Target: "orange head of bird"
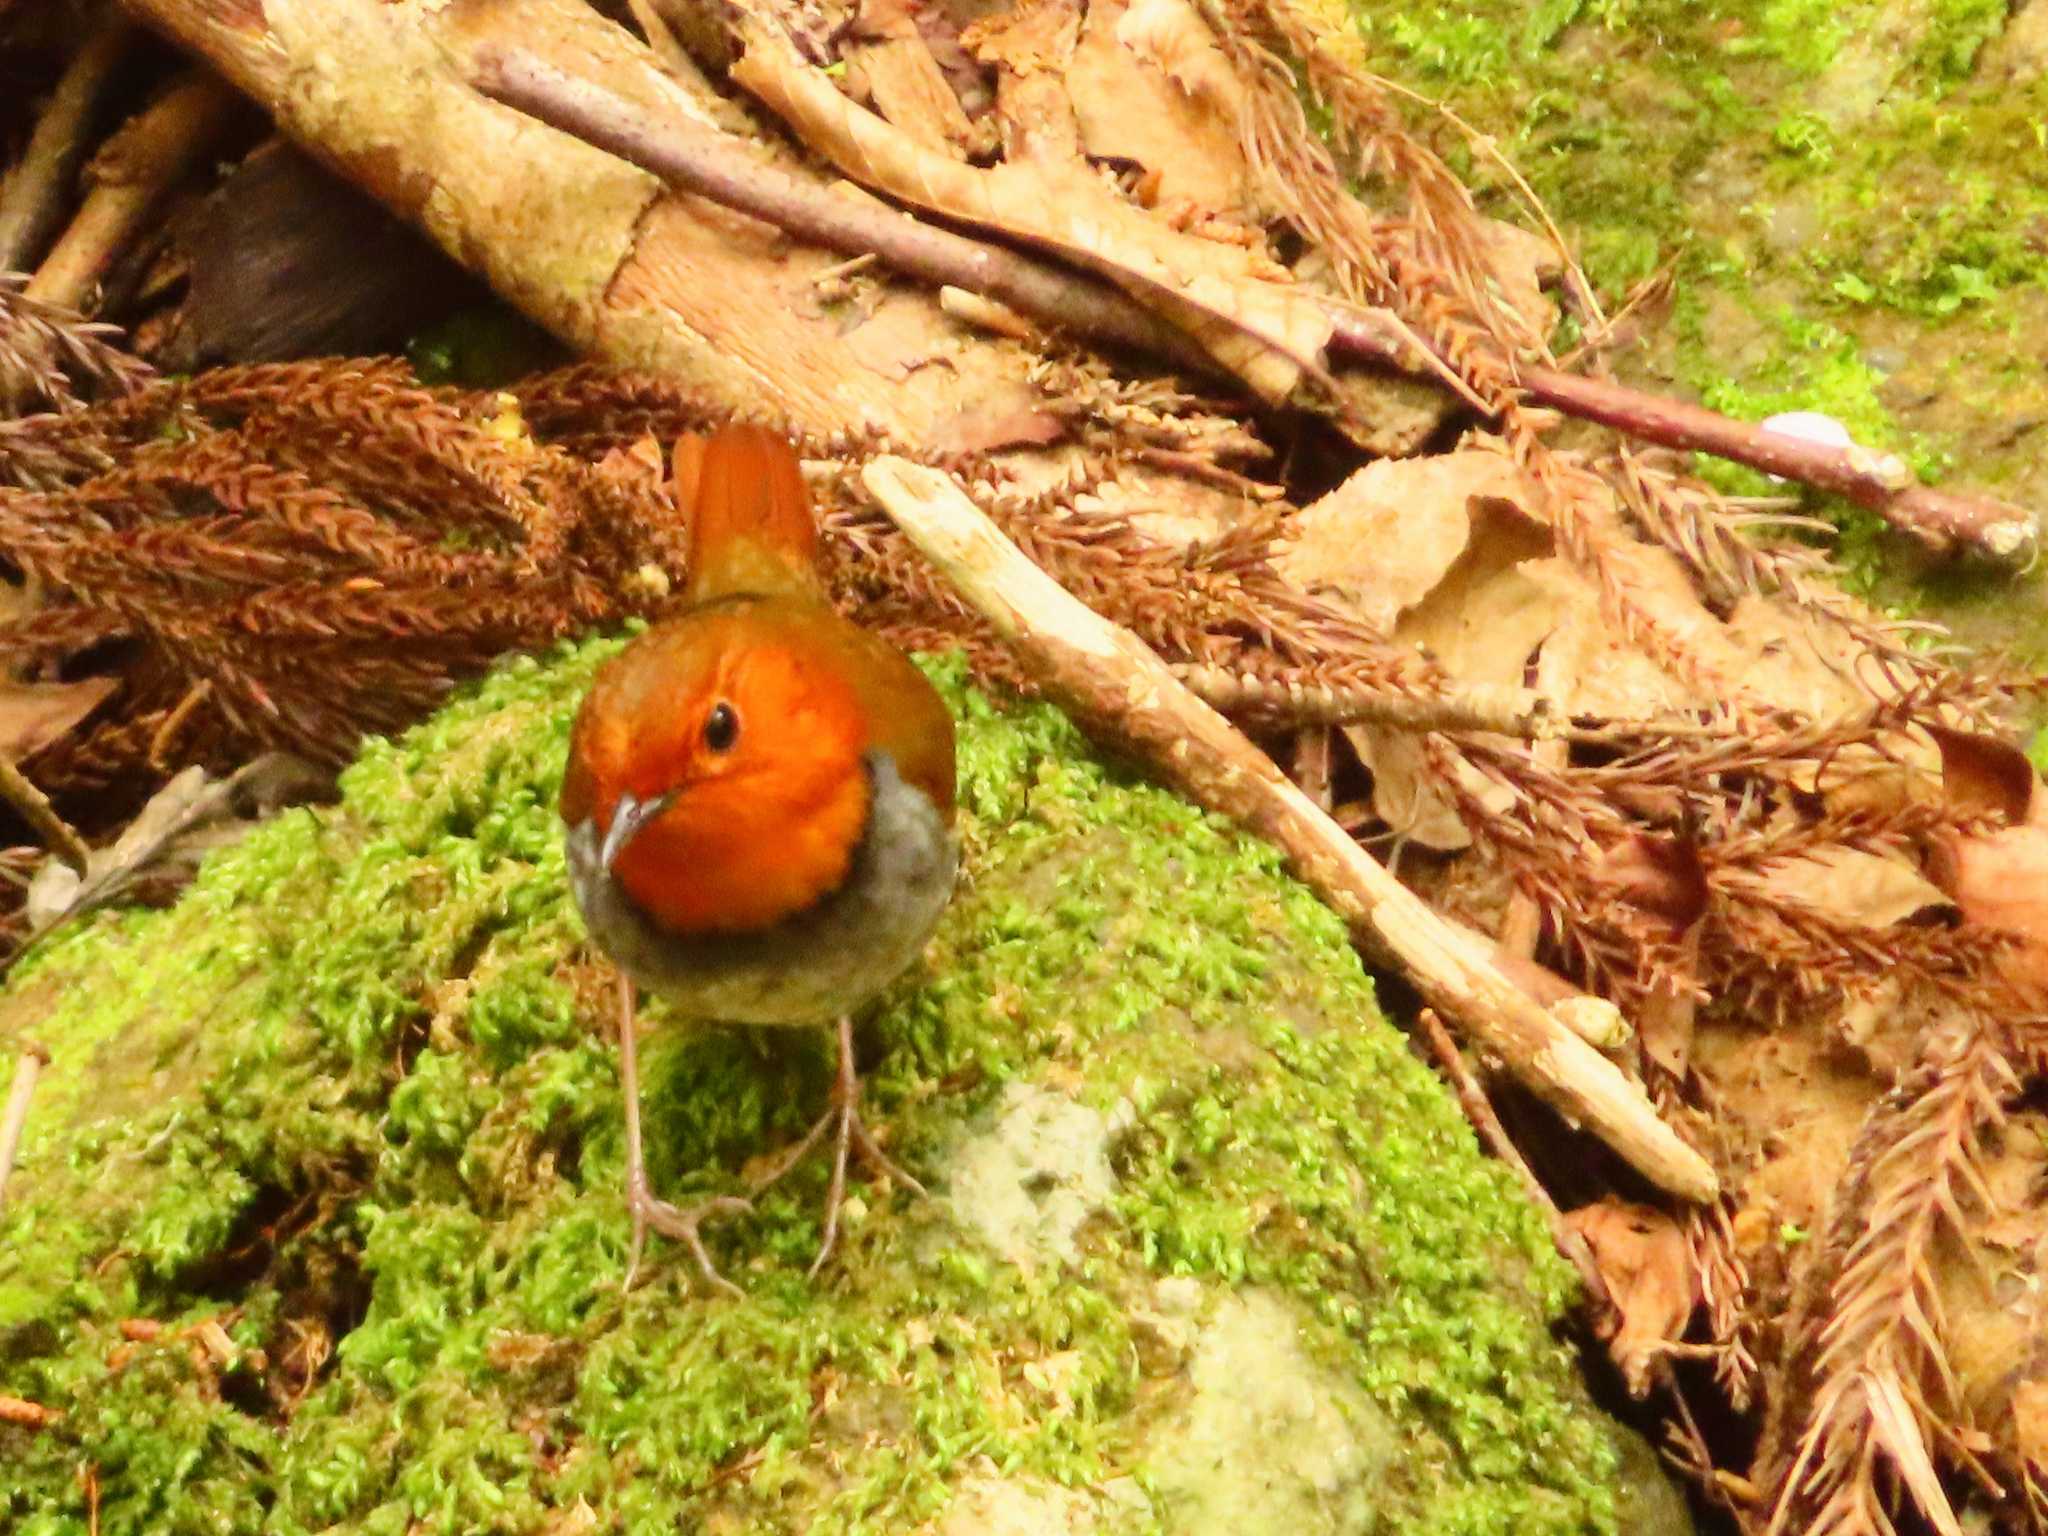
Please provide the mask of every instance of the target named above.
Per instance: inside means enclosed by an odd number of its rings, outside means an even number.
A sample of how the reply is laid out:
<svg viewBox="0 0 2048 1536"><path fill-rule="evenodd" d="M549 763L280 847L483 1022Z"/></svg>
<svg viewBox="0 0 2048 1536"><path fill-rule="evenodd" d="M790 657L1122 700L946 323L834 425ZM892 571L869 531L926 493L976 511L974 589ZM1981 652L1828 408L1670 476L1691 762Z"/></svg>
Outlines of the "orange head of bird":
<svg viewBox="0 0 2048 1536"><path fill-rule="evenodd" d="M840 617L826 600L815 572L815 523L795 456L786 441L745 426L677 445L677 500L692 511L692 559L684 612L651 628L601 671L576 721L561 811L572 827L591 819L602 834L600 864L655 923L681 934L759 931L819 899L845 877L867 822L871 792L866 756L876 746L889 751L901 774L950 814L953 797L952 724L937 696L901 655Z"/></svg>

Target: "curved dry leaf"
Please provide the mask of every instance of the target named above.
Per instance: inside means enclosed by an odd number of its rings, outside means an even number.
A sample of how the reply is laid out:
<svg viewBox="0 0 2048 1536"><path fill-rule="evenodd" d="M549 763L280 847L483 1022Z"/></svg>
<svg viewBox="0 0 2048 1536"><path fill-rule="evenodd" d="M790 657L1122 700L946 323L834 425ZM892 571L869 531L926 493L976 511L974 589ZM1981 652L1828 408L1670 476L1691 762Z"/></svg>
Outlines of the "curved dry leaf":
<svg viewBox="0 0 2048 1536"><path fill-rule="evenodd" d="M1701 1293L1684 1230L1670 1216L1655 1208L1609 1198L1565 1213L1563 1220L1586 1241L1616 1312L1599 1320L1600 1328L1632 1394L1639 1397L1648 1390L1652 1366L1665 1351L1683 1337Z"/></svg>
<svg viewBox="0 0 2048 1536"><path fill-rule="evenodd" d="M1773 861L1760 876L1761 887L1771 896L1822 911L1844 922L1870 928L1886 928L1927 911L1951 907L1950 895L1903 861L1844 847L1826 847L1809 854Z"/></svg>
<svg viewBox="0 0 2048 1536"><path fill-rule="evenodd" d="M1873 697L1891 697L1896 693L1869 663L1869 654L1855 636L1839 624L1828 623L1779 600L1751 593L1738 600L1727 621L1726 632L1751 664L1750 691L1757 700L1819 720L1841 719L1866 709Z"/></svg>
<svg viewBox="0 0 2048 1536"><path fill-rule="evenodd" d="M986 124L973 121L955 88L973 75L948 72L938 54L947 41L943 30L929 37L919 23L924 7L913 8L906 0L861 0L851 26L850 45L845 50L849 78L857 72L876 109L888 120L931 149L960 160L993 149L993 136ZM951 42L959 64L968 64L955 39Z"/></svg>
<svg viewBox="0 0 2048 1536"><path fill-rule="evenodd" d="M1695 708L1707 702L1700 691L1674 676L1618 630L1602 606L1598 589L1572 562L1559 557L1522 563L1520 574L1552 594L1560 613L1554 629L1541 643L1532 680L1534 689L1566 716L1590 716L1611 720L1651 719Z"/></svg>
<svg viewBox="0 0 2048 1536"><path fill-rule="evenodd" d="M1150 43L1165 43L1180 63L1199 72L1205 62L1230 75L1206 27L1185 0L1145 0L1149 16L1142 29L1124 25L1135 11L1118 0L1092 0L1066 80L1086 151L1091 158L1132 160L1158 176L1157 201L1168 207L1192 207L1256 220L1264 212L1257 197L1258 182L1244 156L1234 106L1208 92L1192 92L1164 70L1149 50L1133 46L1127 34L1134 33ZM1205 44L1209 52L1206 62L1198 47Z"/></svg>
<svg viewBox="0 0 2048 1536"><path fill-rule="evenodd" d="M2023 946L2005 959L2005 974L2016 983L2048 995L2048 827L2028 825L1955 840L1946 853L1943 883L1968 924L2015 934Z"/></svg>
<svg viewBox="0 0 2048 1536"><path fill-rule="evenodd" d="M1305 374L1328 382L1322 356L1334 323L1313 296L1254 273L1249 251L1179 233L1125 201L1086 167L1055 162L1009 163L985 170L954 162L841 96L827 75L800 62L787 41L754 23L743 28L746 50L731 76L784 120L806 144L832 161L846 176L914 207L958 219L1053 253L1106 277L1188 333L1218 363L1271 403L1287 399Z"/></svg>
<svg viewBox="0 0 2048 1536"><path fill-rule="evenodd" d="M1425 753L1421 738L1413 731L1354 725L1342 729L1362 765L1373 775L1373 812L1398 836L1439 851L1458 851L1471 846L1471 837L1460 814L1434 786L1436 774ZM1467 788L1496 810L1504 810L1513 802L1512 790L1460 764Z"/></svg>
<svg viewBox="0 0 2048 1536"><path fill-rule="evenodd" d="M0 683L0 754L18 762L70 734L120 687L116 679L95 677L61 683Z"/></svg>
<svg viewBox="0 0 2048 1536"><path fill-rule="evenodd" d="M53 855L40 868L27 891L26 908L32 934L39 937L67 919L128 895L145 877L181 884L192 875L202 855L240 839L261 818L289 804L331 798L333 774L289 753L275 752L262 755L225 778L213 779L202 766L190 766L164 784L110 846L91 849L84 877Z"/></svg>
<svg viewBox="0 0 2048 1536"><path fill-rule="evenodd" d="M1277 569L1295 586L1334 597L1383 632L1436 588L1473 538L1473 498L1520 500L1523 493L1520 473L1509 459L1490 451L1466 450L1427 458L1375 460L1352 474L1338 488L1305 507L1291 523L1287 542L1277 551Z"/></svg>
<svg viewBox="0 0 2048 1536"><path fill-rule="evenodd" d="M2030 760L2016 744L1999 738L1927 724L1922 726L1940 750L1943 794L1949 806L1961 815L2001 815L2015 826L2029 821L2038 777Z"/></svg>
<svg viewBox="0 0 2048 1536"><path fill-rule="evenodd" d="M1026 398L1010 404L983 402L965 408L934 426L926 445L935 452L971 455L1018 447L1042 447L1058 441L1066 434L1066 424L1057 416L1039 407Z"/></svg>
<svg viewBox="0 0 2048 1536"><path fill-rule="evenodd" d="M1007 10L1000 10L973 23L962 32L962 44L982 64L1021 76L1048 71L1062 73L1077 47L1082 13L1076 0L1039 0Z"/></svg>
<svg viewBox="0 0 2048 1536"><path fill-rule="evenodd" d="M1209 27L1188 0L1134 0L1116 17L1115 41L1155 65L1189 96L1202 100L1233 125L1240 120L1248 99L1244 86Z"/></svg>

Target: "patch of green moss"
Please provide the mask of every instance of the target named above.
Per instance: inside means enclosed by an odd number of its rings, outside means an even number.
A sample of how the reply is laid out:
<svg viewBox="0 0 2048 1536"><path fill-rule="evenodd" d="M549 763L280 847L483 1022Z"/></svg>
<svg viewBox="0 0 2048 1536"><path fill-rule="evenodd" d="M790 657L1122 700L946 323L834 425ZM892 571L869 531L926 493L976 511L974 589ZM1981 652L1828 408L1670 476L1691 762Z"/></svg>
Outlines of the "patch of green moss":
<svg viewBox="0 0 2048 1536"><path fill-rule="evenodd" d="M612 641L514 663L408 736L366 750L334 811L291 811L211 861L175 910L104 918L52 941L19 968L0 1004L0 1037L33 1033L54 1050L0 1228L0 1381L63 1415L41 1432L0 1426L0 1524L32 1536L85 1530L80 1466L94 1467L103 1532L540 1531L581 1501L622 1527L895 1532L940 1512L968 1472L1094 1489L1112 1478L1146 1488L1147 1430L1176 1388L1139 1363L1128 1306L1161 1275L1294 1297L1308 1348L1389 1414L1400 1443L1377 1507L1387 1531L1592 1531L1614 1526L1615 1442L1548 1328L1570 1288L1539 1221L1476 1149L1455 1107L1384 1022L1338 920L1283 874L1274 853L1092 755L1062 716L974 692L953 660L932 667L960 721L965 883L928 956L873 1020L869 1106L906 1162L944 1187L944 1156L1013 1082L1136 1113L1110 1149L1119 1189L1065 1269L1012 1265L964 1234L945 1206L862 1187L833 1264L808 1281L825 1170L813 1163L713 1236L746 1301L705 1300L679 1252L658 1243L644 1285L623 1296L622 1129L606 968L589 955L567 893L555 802L573 703ZM825 1098L825 1042L690 1026L654 1002L644 1072L653 1177L673 1197L737 1189L745 1161L796 1136ZM206 1359L178 1329L219 1317L238 1349L231 1368ZM1103 1529L1161 1529L1140 1498L1104 1507ZM123 1342L131 1318L165 1324L154 1341Z"/></svg>

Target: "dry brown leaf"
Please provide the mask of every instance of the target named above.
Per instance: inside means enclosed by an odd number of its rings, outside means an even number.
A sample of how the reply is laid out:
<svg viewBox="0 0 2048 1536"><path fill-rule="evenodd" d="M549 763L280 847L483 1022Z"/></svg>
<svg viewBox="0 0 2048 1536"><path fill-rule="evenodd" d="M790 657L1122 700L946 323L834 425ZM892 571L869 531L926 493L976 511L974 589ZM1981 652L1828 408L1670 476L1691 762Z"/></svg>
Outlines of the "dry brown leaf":
<svg viewBox="0 0 2048 1536"><path fill-rule="evenodd" d="M2016 744L1996 737L1953 730L1935 725L1923 726L1940 750L1943 793L1949 805L1962 815L2001 815L2014 826L2029 821L2037 777L2031 761Z"/></svg>
<svg viewBox="0 0 2048 1536"><path fill-rule="evenodd" d="M189 767L161 787L111 846L91 849L84 877L55 857L47 859L30 884L25 903L32 933L39 936L71 917L131 895L144 879L182 884L204 854L239 839L265 815L285 805L330 796L334 774L283 751L260 756L224 779L214 779L200 766Z"/></svg>
<svg viewBox="0 0 2048 1536"><path fill-rule="evenodd" d="M1636 1032L1646 1056L1674 1079L1682 1081L1689 1072L1698 1014L1698 998L1690 992L1671 985L1651 990L1637 1011ZM1697 947L1695 930L1686 958L1686 969L1696 969Z"/></svg>
<svg viewBox="0 0 2048 1536"><path fill-rule="evenodd" d="M1699 691L1666 671L1616 629L1604 611L1597 588L1570 561L1557 557L1522 563L1519 574L1551 593L1559 613L1553 631L1542 641L1531 685L1562 714L1617 720L1648 719L1693 708L1705 702Z"/></svg>
<svg viewBox="0 0 2048 1536"><path fill-rule="evenodd" d="M992 133L969 118L952 81L921 30L916 13L904 0L862 0L852 24L852 44L844 51L850 74L858 71L867 94L883 117L929 148L962 160L993 148Z"/></svg>
<svg viewBox="0 0 2048 1536"><path fill-rule="evenodd" d="M2011 1404L2013 1437L2021 1453L2037 1472L2048 1472L2048 1382L2030 1380L2021 1384L2013 1395Z"/></svg>
<svg viewBox="0 0 2048 1536"><path fill-rule="evenodd" d="M1207 103L1225 122L1238 122L1247 99L1245 87L1207 25L1188 0L1132 0L1116 22L1116 41L1162 70L1185 94Z"/></svg>
<svg viewBox="0 0 2048 1536"><path fill-rule="evenodd" d="M1423 458L1375 461L1299 512L1276 562L1282 575L1305 591L1321 591L1339 599L1376 628L1390 631L1399 617L1433 591L1472 539L1474 498L1516 501L1523 495L1521 476L1511 461L1493 452L1470 450Z"/></svg>
<svg viewBox="0 0 2048 1536"><path fill-rule="evenodd" d="M1521 572L1525 560L1549 553L1549 534L1500 501L1472 501L1471 537L1436 584L1400 618L1393 631L1396 641L1428 650L1453 680L1490 687L1521 687L1531 655L1559 621L1556 600L1544 586ZM1454 852L1470 845L1466 825L1434 783L1436 775L1411 733L1371 726L1350 726L1344 733L1373 777L1375 810L1395 831L1434 849ZM1458 770L1462 787L1484 807L1498 812L1513 803L1513 790L1461 763Z"/></svg>
<svg viewBox="0 0 2048 1536"><path fill-rule="evenodd" d="M1662 1351L1682 1338L1699 1298L1695 1269L1683 1228L1657 1208L1608 1199L1566 1213L1564 1220L1585 1239L1616 1311L1598 1324L1633 1396L1642 1397L1649 1388L1651 1370Z"/></svg>
<svg viewBox="0 0 2048 1536"><path fill-rule="evenodd" d="M1087 167L1049 160L977 169L948 159L844 98L825 74L802 63L787 40L757 24L744 26L746 51L731 76L791 126L801 139L853 179L919 209L968 222L1059 255L1106 277L1186 332L1226 369L1271 403L1286 400L1306 373L1327 381L1322 355L1334 323L1313 296L1274 279L1246 249L1183 235L1125 201Z"/></svg>
<svg viewBox="0 0 2048 1536"><path fill-rule="evenodd" d="M968 27L962 34L962 43L980 63L1026 76L1043 71L1063 73L1077 46L1082 17L1076 0L1040 0L1005 10L999 10Z"/></svg>
<svg viewBox="0 0 2048 1536"><path fill-rule="evenodd" d="M1439 851L1458 851L1470 846L1471 836L1456 809L1433 786L1434 772L1425 755L1422 739L1414 732L1355 725L1344 727L1344 733L1364 767L1373 775L1373 812L1398 836ZM1512 802L1512 792L1488 779L1470 786L1501 808Z"/></svg>
<svg viewBox="0 0 2048 1536"><path fill-rule="evenodd" d="M1947 849L1941 880L1968 924L2015 934L2023 941L2020 950L2005 958L2004 970L2010 982L2048 997L2048 827L2028 825L1957 840Z"/></svg>
<svg viewBox="0 0 2048 1536"><path fill-rule="evenodd" d="M1844 847L1829 847L1769 864L1761 884L1771 895L1823 911L1843 922L1867 928L1886 928L1929 910L1950 907L1950 898L1942 889L1903 861Z"/></svg>
<svg viewBox="0 0 2048 1536"><path fill-rule="evenodd" d="M1031 405L1004 406L984 403L966 408L934 428L927 445L936 453L972 455L1007 448L1048 445L1059 440L1067 429L1058 416Z"/></svg>
<svg viewBox="0 0 2048 1536"><path fill-rule="evenodd" d="M650 434L644 434L632 443L608 450L595 466L598 474L621 485L635 486L659 495L665 477L664 457L661 444Z"/></svg>
<svg viewBox="0 0 2048 1536"><path fill-rule="evenodd" d="M1758 699L1819 721L1841 718L1866 708L1874 696L1889 696L1890 691L1869 662L1868 652L1843 626L1824 623L1784 603L1751 594L1739 600L1726 622L1727 635L1752 665L1748 690Z"/></svg>
<svg viewBox="0 0 2048 1536"><path fill-rule="evenodd" d="M1529 324L1531 335L1546 339L1556 328L1560 312L1545 287L1561 277L1563 268L1556 249L1550 240L1511 224L1491 219L1476 220L1479 255L1500 288L1503 301Z"/></svg>
<svg viewBox="0 0 2048 1536"><path fill-rule="evenodd" d="M1265 211L1257 198L1257 180L1245 159L1231 99L1190 91L1167 73L1152 50L1162 46L1179 65L1203 79L1205 62L1229 76L1228 68L1206 27L1185 0L1145 0L1145 16L1137 28L1126 25L1137 9L1116 0L1093 0L1066 77L1086 153L1093 158L1130 160L1158 175L1157 201L1256 219Z"/></svg>
<svg viewBox="0 0 2048 1536"><path fill-rule="evenodd" d="M1710 890L1696 843L1689 837L1636 834L1624 842L1603 851L1596 864L1595 878L1613 890L1615 898L1663 921L1676 936L1691 928L1707 910Z"/></svg>
<svg viewBox="0 0 2048 1536"><path fill-rule="evenodd" d="M92 715L120 686L116 679L97 677L62 683L0 683L0 754L19 762L61 739Z"/></svg>

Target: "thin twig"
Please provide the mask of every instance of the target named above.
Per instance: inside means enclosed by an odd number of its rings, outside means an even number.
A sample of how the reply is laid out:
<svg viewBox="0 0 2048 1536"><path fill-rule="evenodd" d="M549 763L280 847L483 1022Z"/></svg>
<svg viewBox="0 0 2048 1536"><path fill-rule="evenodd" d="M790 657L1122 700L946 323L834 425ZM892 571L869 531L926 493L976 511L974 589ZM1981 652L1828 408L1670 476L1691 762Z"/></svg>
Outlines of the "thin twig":
<svg viewBox="0 0 2048 1536"><path fill-rule="evenodd" d="M1357 941L1404 971L1432 1004L1453 1015L1540 1097L1595 1134L1657 1186L1691 1200L1713 1199L1719 1184L1713 1169L1660 1119L1638 1085L1532 1000L1374 859L1230 724L1187 690L1143 642L1086 608L1018 550L944 473L892 456L881 456L863 469L863 485L969 603L991 621L1046 690L1082 722L1151 766L1187 795L1278 845L1299 877L1349 921Z"/></svg>
<svg viewBox="0 0 2048 1536"><path fill-rule="evenodd" d="M2002 563L2022 564L2032 558L2038 539L2037 519L2030 512L1992 498L1943 492L1917 484L1910 467L1895 455L1858 446L1840 447L1814 442L1731 418L1689 402L1649 394L1609 381L1527 365L1518 371L1517 382L1526 402L1610 427L1632 438L1682 451L1703 452L1838 495L1875 512L1937 553L1966 549ZM1421 375L1428 370L1410 342L1386 326L1376 311L1337 309L1331 352Z"/></svg>
<svg viewBox="0 0 2048 1536"><path fill-rule="evenodd" d="M47 846L83 878L89 869L89 850L79 834L65 821L38 787L24 775L10 756L0 752L0 795L17 811L43 839Z"/></svg>
<svg viewBox="0 0 2048 1536"><path fill-rule="evenodd" d="M32 263L59 227L76 169L88 145L87 131L94 111L113 72L125 54L134 32L133 24L117 9L110 6L68 64L40 115L25 151L0 185L0 271L18 270Z"/></svg>
<svg viewBox="0 0 2048 1536"><path fill-rule="evenodd" d="M232 88L211 73L194 71L120 129L99 152L87 174L94 183L78 213L25 289L30 298L78 308L172 188L210 160L246 107Z"/></svg>
<svg viewBox="0 0 2048 1536"><path fill-rule="evenodd" d="M34 1041L22 1043L22 1050L4 1110L0 1110L0 1209L4 1209L6 1184L12 1168L35 1088L42 1069L50 1059L47 1049Z"/></svg>
<svg viewBox="0 0 2048 1536"><path fill-rule="evenodd" d="M1612 1307L1612 1300L1585 1237L1568 1223L1550 1195L1513 1142L1487 1096L1433 1008L1419 1009L1416 1026L1449 1082L1482 1144L1517 1176L1532 1204L1545 1216L1560 1254L1579 1271L1590 1304L1597 1309Z"/></svg>
<svg viewBox="0 0 2048 1536"><path fill-rule="evenodd" d="M834 193L766 164L745 143L698 122L679 92L674 110L656 114L591 80L570 74L527 51L495 42L480 48L471 62L472 82L482 94L640 167L675 186L850 258L871 255L899 272L991 298L1047 326L1113 346L1164 357L1177 366L1212 374L1217 366L1179 330L1104 283L920 221L872 198ZM674 88L650 82L648 90Z"/></svg>

